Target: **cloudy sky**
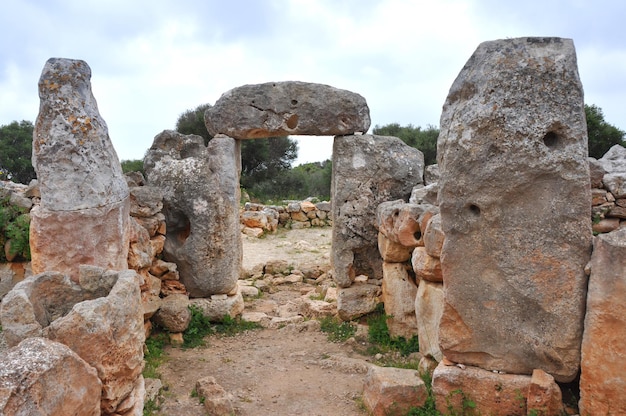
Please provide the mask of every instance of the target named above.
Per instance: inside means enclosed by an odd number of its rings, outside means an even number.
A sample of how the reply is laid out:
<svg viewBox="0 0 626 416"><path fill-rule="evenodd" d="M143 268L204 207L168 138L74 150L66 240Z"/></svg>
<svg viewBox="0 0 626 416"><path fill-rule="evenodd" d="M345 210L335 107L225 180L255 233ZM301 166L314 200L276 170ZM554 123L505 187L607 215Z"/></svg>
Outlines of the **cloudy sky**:
<svg viewBox="0 0 626 416"><path fill-rule="evenodd" d="M483 0L68 0L3 0L0 15L0 125L23 119L35 121L39 105L37 82L46 59L53 57L84 59L92 68L92 89L120 159L141 159L157 133L173 128L180 113L204 103L213 103L227 90L245 84L292 80L322 83L356 92L367 98L373 126L391 123L438 126L441 109L453 80L481 41L524 36L556 36L574 39L586 103L600 105L608 122L626 131L626 3L622 0L529 0L519 1ZM331 156L332 138L301 138L299 162L323 160Z"/></svg>

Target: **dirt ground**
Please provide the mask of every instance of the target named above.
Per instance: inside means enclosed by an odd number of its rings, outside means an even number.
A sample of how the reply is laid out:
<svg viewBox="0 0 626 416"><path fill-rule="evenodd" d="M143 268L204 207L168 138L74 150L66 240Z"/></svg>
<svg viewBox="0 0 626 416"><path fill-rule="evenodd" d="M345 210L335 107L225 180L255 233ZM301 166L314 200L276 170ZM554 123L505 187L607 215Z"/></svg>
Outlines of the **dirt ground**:
<svg viewBox="0 0 626 416"><path fill-rule="evenodd" d="M159 415L206 415L205 410L197 397L191 397L196 381L210 375L231 395L236 415L348 415L367 415L361 404L361 396L368 364L366 358L355 353L354 340L342 344L329 342L314 321L287 325L279 329L266 329L250 331L231 337L210 336L208 346L195 349L167 348L168 360L158 368L166 386ZM244 237L244 269L273 260L287 260L297 268L300 264L329 264L331 228L284 231L259 239ZM311 289L305 282L293 285L283 285L274 293L264 293L260 299L246 302L246 312L263 311L283 305Z"/></svg>

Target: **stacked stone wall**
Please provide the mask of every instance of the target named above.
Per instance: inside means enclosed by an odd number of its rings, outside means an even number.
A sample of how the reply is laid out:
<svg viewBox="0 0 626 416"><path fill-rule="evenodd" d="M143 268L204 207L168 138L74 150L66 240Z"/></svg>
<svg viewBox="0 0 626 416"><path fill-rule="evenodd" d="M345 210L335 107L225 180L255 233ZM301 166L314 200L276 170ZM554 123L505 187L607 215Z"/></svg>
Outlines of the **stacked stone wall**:
<svg viewBox="0 0 626 416"><path fill-rule="evenodd" d="M328 227L333 225L331 207L331 203L327 201L317 202L313 202L309 200L302 201L287 201L282 205L265 205L247 202L240 213L241 231L248 236L259 237L266 233L273 233L280 227L288 229L299 229L315 227Z"/></svg>

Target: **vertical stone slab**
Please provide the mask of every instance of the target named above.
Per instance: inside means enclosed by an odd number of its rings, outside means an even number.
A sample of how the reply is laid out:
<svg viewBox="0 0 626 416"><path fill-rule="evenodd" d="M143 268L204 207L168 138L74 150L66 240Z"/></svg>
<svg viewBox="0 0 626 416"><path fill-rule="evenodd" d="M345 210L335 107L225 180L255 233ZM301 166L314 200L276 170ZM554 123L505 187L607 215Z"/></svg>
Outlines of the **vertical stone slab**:
<svg viewBox="0 0 626 416"><path fill-rule="evenodd" d="M423 182L424 159L421 152L407 145L398 138L372 135L335 136L333 148L333 167L331 187L333 210L332 262L334 270L334 279L340 287L349 287L357 275L365 274L371 279L382 279L382 261L377 245L376 211L381 202L399 199L408 201L413 187Z"/></svg>
<svg viewBox="0 0 626 416"><path fill-rule="evenodd" d="M442 224L445 240L441 257L445 290L445 306L440 328L440 340L443 354L453 361L508 373L531 374L534 368L541 368L560 381L571 381L578 371L586 288L585 266L589 259L591 240L589 170L587 160L587 141L582 89L577 70L575 49L572 40L557 38L518 38L481 43L451 87L443 109L438 147L438 160L441 173L439 197Z"/></svg>
<svg viewBox="0 0 626 416"><path fill-rule="evenodd" d="M594 415L623 414L626 410L626 360L626 305L624 301L626 297L626 227L606 234L601 234L596 237L591 262L591 273L589 282L584 334L582 344L582 353L580 387L580 415Z"/></svg>
<svg viewBox="0 0 626 416"><path fill-rule="evenodd" d="M177 264L180 277L191 297L209 297L215 294L227 294L236 288L242 262L242 246L239 219L239 199L240 145L235 139L222 135L215 136L205 147L202 137L182 134L166 130L155 137L154 141L144 160L144 166L149 183L160 188L164 194L163 211L166 217L167 231L164 253L165 259Z"/></svg>
<svg viewBox="0 0 626 416"><path fill-rule="evenodd" d="M108 134L108 129L98 110L96 101L91 90L91 71L86 61L52 58L46 62L39 81L40 107L33 134L33 163L39 181L42 203L31 211L31 231L30 238L33 274L37 274L47 270L65 273L77 280L79 264L88 264L116 270L127 269L128 238L129 194L120 164Z"/></svg>

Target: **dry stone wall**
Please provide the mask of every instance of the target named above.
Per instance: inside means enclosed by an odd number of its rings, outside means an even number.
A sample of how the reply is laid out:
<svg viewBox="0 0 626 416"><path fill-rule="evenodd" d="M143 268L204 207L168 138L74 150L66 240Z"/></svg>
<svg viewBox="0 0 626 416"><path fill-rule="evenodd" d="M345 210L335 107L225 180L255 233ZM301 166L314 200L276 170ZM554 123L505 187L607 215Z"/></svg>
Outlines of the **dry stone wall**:
<svg viewBox="0 0 626 416"><path fill-rule="evenodd" d="M303 201L291 201L284 205L273 205L267 206L260 204L247 202L244 206L243 210L240 214L241 227L241 231L245 234L252 237L259 237L266 233L273 233L280 227L291 229L300 229L304 228L332 226L331 202L324 201L315 203L308 200Z"/></svg>

